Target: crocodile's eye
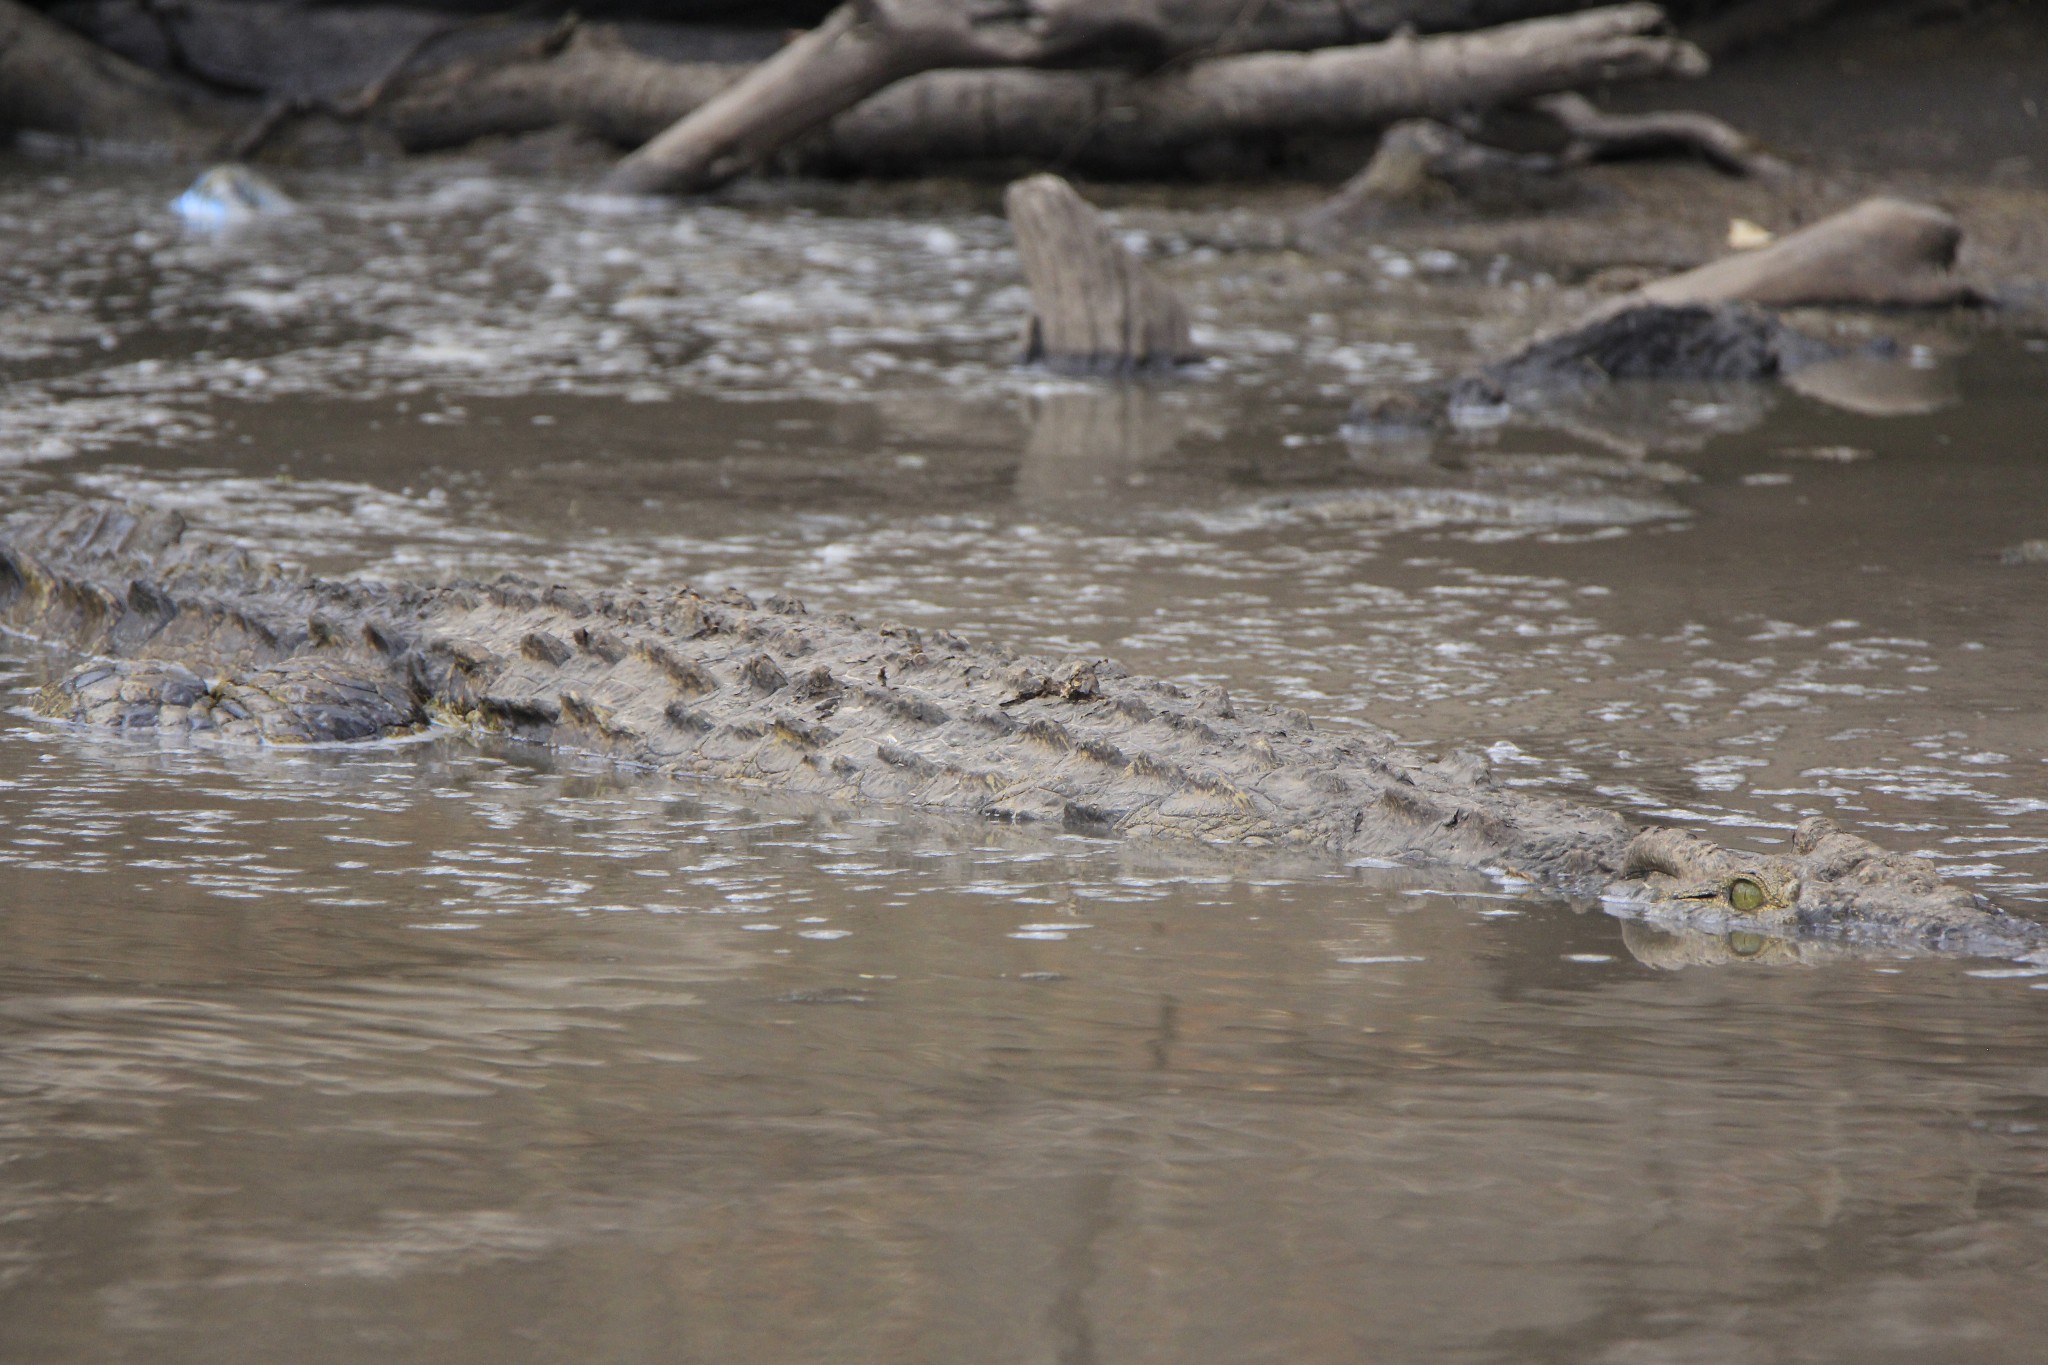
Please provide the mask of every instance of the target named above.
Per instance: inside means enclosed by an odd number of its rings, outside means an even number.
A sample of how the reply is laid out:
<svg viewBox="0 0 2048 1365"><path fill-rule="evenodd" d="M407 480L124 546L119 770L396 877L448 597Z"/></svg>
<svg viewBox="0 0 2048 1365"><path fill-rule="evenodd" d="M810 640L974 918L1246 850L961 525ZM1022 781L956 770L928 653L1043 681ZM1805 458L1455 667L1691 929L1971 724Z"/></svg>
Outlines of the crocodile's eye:
<svg viewBox="0 0 2048 1365"><path fill-rule="evenodd" d="M1763 908L1767 898L1764 888L1758 881L1748 877L1734 877L1728 885L1727 892L1728 902L1735 911L1747 913Z"/></svg>
<svg viewBox="0 0 2048 1365"><path fill-rule="evenodd" d="M1731 953L1738 957L1746 958L1755 956L1765 948L1769 941L1763 936L1749 931L1732 931L1727 935L1726 944Z"/></svg>

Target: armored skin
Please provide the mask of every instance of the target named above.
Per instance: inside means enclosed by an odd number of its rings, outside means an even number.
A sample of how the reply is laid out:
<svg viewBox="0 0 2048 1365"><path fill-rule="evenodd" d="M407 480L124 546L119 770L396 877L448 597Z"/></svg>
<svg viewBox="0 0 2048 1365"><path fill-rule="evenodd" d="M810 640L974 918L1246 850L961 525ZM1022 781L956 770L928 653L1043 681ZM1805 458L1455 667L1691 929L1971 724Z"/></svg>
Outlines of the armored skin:
<svg viewBox="0 0 2048 1365"><path fill-rule="evenodd" d="M1611 812L1495 786L1477 755L1427 759L1382 731L1322 732L1294 709L1236 707L1219 688L1198 693L1100 661L1056 665L934 632L811 614L797 601L638 588L580 589L516 578L430 585L313 577L186 526L179 514L103 500L54 495L0 518L0 627L90 657L37 700L41 714L70 722L276 745L367 740L452 724L600 755L682 779L1129 835L1479 869L1571 895L1601 898L1650 923L1711 934L2013 956L2048 947L2048 930L1939 879L1933 867L1808 819L1784 856L1745 855L1682 831L1634 828Z"/></svg>

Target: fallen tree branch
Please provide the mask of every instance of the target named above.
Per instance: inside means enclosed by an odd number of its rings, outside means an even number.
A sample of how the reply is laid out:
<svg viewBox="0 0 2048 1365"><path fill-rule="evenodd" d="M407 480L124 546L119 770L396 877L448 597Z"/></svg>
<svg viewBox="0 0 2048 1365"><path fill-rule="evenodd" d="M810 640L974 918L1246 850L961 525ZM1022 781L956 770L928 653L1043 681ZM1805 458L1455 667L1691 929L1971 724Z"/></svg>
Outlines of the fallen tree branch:
<svg viewBox="0 0 2048 1365"><path fill-rule="evenodd" d="M1655 8L1637 4L1474 33L1290 54L1218 59L1147 77L1117 72L1050 72L1019 69L933 72L902 81L787 152L788 162L810 170L903 171L962 161L1030 162L1156 172L1184 151L1221 137L1278 136L1306 129L1362 132L1419 111L1448 112L1600 80L1698 71L1697 52L1658 33ZM624 146L641 143L745 79L747 69L721 63L661 61L637 51L606 25L581 25L559 52L490 52L412 75L394 88L373 116L409 152L446 148L487 136L571 125ZM1311 75L1335 97L1284 98L1299 72Z"/></svg>
<svg viewBox="0 0 2048 1365"><path fill-rule="evenodd" d="M1564 174L1577 165L1613 157L1673 154L1699 155L1735 174L1779 175L1789 168L1759 152L1741 132L1709 115L1682 112L1608 116L1575 92L1541 97L1532 105L1556 121L1570 140L1557 153L1515 152L1478 142L1453 127L1428 119L1405 120L1386 131L1367 166L1324 202L1294 220L1299 240L1313 248L1333 246L1359 231L1397 217L1469 213L1510 214L1538 212L1567 202L1578 192L1575 178Z"/></svg>
<svg viewBox="0 0 2048 1365"><path fill-rule="evenodd" d="M1578 92L1562 92L1533 101L1535 108L1555 120L1570 139L1562 159L1575 163L1671 154L1693 154L1731 175L1763 177L1783 176L1788 169L1783 162L1762 152L1751 138L1715 116L1693 111L1662 111L1633 114L1615 114L1602 111Z"/></svg>
<svg viewBox="0 0 2048 1365"><path fill-rule="evenodd" d="M745 172L786 144L905 77L939 68L1041 65L1088 50L1129 46L1158 59L1163 39L1157 7L1146 0L965 0L862 0L839 7L828 19L625 159L607 179L606 188L626 193L689 192L712 188Z"/></svg>

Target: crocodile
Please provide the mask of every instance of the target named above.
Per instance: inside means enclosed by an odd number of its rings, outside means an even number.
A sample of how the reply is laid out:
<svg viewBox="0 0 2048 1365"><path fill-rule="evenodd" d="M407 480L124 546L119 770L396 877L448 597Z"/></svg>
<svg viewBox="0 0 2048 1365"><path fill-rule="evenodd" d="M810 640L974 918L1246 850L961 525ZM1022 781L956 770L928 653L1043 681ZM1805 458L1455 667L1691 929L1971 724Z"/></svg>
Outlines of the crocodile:
<svg viewBox="0 0 2048 1365"><path fill-rule="evenodd" d="M1478 869L1506 883L1599 900L1628 918L1723 939L1737 958L1748 944L1790 943L2018 956L2048 949L2048 929L1943 880L1928 861L1885 850L1816 816L1799 824L1784 853L1739 852L1678 828L1640 828L1607 810L1493 783L1483 757L1463 750L1430 757L1379 729L1324 730L1293 707L1237 704L1225 691L1134 675L1108 659L1047 660L970 642L950 632L811 612L797 599L648 587L545 584L520 576L425 584L317 576L189 526L177 511L55 493L0 516L0 628L88 657L33 702L41 716L86 725L277 745L361 742L453 726L604 756L682 779L1126 836L1325 854L1355 862Z"/></svg>

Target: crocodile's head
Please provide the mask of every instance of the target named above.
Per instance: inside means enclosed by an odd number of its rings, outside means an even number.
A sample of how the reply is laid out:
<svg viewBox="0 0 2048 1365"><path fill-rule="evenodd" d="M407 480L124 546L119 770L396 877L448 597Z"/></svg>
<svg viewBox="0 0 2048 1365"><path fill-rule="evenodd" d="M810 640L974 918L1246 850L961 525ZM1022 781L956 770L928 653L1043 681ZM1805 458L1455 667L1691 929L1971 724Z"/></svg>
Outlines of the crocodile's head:
<svg viewBox="0 0 2048 1365"><path fill-rule="evenodd" d="M1777 927L1795 921L1803 886L1798 863L1791 859L1739 853L1681 829L1654 829L1640 832L1628 846L1623 872L1625 882L1634 883L1631 898L1699 912L1699 917L1740 917Z"/></svg>
<svg viewBox="0 0 2048 1365"><path fill-rule="evenodd" d="M1925 859L1894 853L1841 830L1823 817L1805 819L1794 832L1790 856L1767 856L1733 851L1687 831L1662 829L1639 832L1628 845L1620 880L1609 893L1648 920L1726 935L1732 958L1746 955L1736 949L1797 936L1822 936L1900 948L1935 947L2005 956L2048 948L2048 927L2008 915L1979 895L1942 881L1936 868Z"/></svg>

